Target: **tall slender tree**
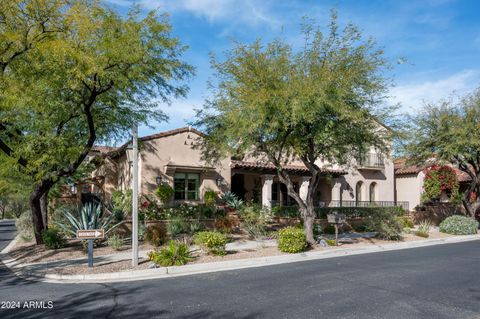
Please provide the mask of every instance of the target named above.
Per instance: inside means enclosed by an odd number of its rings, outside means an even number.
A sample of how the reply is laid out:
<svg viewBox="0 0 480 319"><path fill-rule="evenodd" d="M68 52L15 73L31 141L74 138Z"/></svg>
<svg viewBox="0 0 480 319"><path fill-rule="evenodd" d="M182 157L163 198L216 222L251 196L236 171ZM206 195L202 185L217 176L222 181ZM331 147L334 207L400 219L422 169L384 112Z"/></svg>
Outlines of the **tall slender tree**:
<svg viewBox="0 0 480 319"><path fill-rule="evenodd" d="M414 163L424 163L429 160L434 160L441 163L449 163L459 169L470 177L470 183L462 195L462 202L465 209L473 219L478 215L480 208L478 197L480 193L480 89L478 89L460 99L446 99L433 104L427 104L417 115L410 117L406 126L409 132L407 142L404 149L406 156Z"/></svg>
<svg viewBox="0 0 480 319"><path fill-rule="evenodd" d="M193 73L193 68L180 59L186 48L172 35L167 16L151 12L143 16L138 8L134 8L124 17L105 7L97 0L7 0L0 3L0 149L3 153L1 165L30 177L32 185L30 201L37 243L41 243L41 232L46 227L42 209L42 199L60 178L73 174L84 161L94 143L124 137L134 122L146 123L150 120L164 121L167 117L158 107L158 102L167 102L173 97L184 96L188 89L182 82Z"/></svg>
<svg viewBox="0 0 480 319"><path fill-rule="evenodd" d="M340 31L335 11L326 33L307 20L301 31L306 44L297 52L291 45L280 39L264 45L258 40L251 44L236 43L233 49L227 52L223 61L212 58L212 66L216 73L216 79L212 83L212 97L198 113L198 120L194 123L208 133L201 146L205 159L215 159L232 154L252 154L263 157L275 166L279 180L286 185L289 194L298 204L304 223L307 239L312 245L315 241L313 235L313 223L315 216L313 197L319 185L323 173L321 161L343 165L351 164L354 156L373 147L388 154L390 135L386 129L378 123L385 110L382 106L388 84L382 72L389 65L372 39L364 39L358 29L350 24ZM294 186L291 174L284 168L292 158L297 158L307 167L311 177L306 198L302 198Z"/></svg>

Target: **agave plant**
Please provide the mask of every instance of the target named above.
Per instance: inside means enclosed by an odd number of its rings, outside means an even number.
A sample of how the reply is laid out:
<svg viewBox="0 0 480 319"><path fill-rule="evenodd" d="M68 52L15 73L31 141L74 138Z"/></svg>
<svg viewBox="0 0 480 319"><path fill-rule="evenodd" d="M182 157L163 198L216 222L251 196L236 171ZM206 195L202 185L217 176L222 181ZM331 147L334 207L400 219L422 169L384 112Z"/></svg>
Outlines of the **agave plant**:
<svg viewBox="0 0 480 319"><path fill-rule="evenodd" d="M66 223L56 222L55 224L62 229L65 233L69 235L76 236L77 230L100 229L105 229L105 236L122 222L112 225L114 218L113 214L106 215L102 209L102 205L97 205L92 203L88 203L79 209L77 217L66 209L63 213L67 221Z"/></svg>
<svg viewBox="0 0 480 319"><path fill-rule="evenodd" d="M232 209L238 210L243 206L244 202L243 200L237 197L238 196L231 192L227 192L223 194L222 194L221 198L222 202L224 202L226 206Z"/></svg>

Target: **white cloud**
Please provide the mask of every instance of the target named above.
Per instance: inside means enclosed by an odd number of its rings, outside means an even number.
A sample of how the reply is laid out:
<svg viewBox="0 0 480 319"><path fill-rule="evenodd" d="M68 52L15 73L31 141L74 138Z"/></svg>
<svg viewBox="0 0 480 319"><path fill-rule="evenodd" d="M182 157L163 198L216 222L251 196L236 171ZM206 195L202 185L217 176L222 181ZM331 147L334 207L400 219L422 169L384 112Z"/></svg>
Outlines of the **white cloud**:
<svg viewBox="0 0 480 319"><path fill-rule="evenodd" d="M443 98L447 98L453 94L461 96L472 91L480 85L480 71L476 70L464 70L464 71L454 74L442 79L423 81L415 81L394 87L390 91L391 96L392 94L391 102L401 104L404 111L410 112L414 112L422 107L424 103L435 102Z"/></svg>
<svg viewBox="0 0 480 319"><path fill-rule="evenodd" d="M273 28L279 27L281 23L269 14L269 1L254 1L248 0L244 1L226 0L139 0L140 5L147 9L158 9L162 11L173 12L188 12L198 17L204 18L210 22L228 22L232 24L242 23L251 26L256 26L261 24L265 24ZM121 0L105 0L119 6L130 6L135 1Z"/></svg>

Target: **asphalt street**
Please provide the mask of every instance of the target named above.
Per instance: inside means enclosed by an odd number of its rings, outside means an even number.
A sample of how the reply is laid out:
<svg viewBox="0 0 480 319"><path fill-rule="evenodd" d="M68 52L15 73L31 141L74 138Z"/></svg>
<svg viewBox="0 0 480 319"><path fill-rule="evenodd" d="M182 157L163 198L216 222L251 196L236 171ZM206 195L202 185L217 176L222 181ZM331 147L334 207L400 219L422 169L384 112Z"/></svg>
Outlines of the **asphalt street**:
<svg viewBox="0 0 480 319"><path fill-rule="evenodd" d="M0 264L0 301L9 301L21 305L15 309L0 309L0 318L230 318L453 318L480 318L480 241L461 243L336 258L198 275L141 281L105 284L56 284L28 281L16 277L4 266ZM4 247L13 236L14 227L0 223L0 248ZM25 307L25 301L43 301L45 308L52 302L50 309L38 309L41 303L36 304L37 309Z"/></svg>

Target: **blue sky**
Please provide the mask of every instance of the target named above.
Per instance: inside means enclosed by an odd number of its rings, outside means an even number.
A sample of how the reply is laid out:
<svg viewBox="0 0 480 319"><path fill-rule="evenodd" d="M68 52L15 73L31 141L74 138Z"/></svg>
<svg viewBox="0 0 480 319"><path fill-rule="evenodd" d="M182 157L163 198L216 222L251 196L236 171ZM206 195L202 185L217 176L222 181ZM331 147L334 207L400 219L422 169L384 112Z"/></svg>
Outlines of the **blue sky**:
<svg viewBox="0 0 480 319"><path fill-rule="evenodd" d="M207 81L212 75L209 63L209 53L220 54L232 46L232 39L244 42L251 42L257 38L268 41L280 35L293 44L298 40L300 19L306 15L324 25L329 21L330 9L335 8L338 12L340 23L352 22L360 28L366 36L373 36L385 51L386 56L393 65L401 57L407 58L407 63L396 65L390 75L396 85L390 89L391 103L401 103L403 111L413 113L425 102L431 102L450 96L454 91L456 95L465 94L480 86L480 20L478 16L480 9L480 0L429 0L409 1L393 0L389 1L359 0L342 1L312 0L299 1L275 0L175 0L104 0L110 6L123 13L134 3L139 3L145 10L154 9L169 13L174 32L189 49L184 56L185 60L196 67L196 75L189 83L190 91L186 99L173 101L171 106L163 105L162 110L171 117L168 123L152 123L155 129L140 127L140 136L183 126L194 116L194 108L200 108L207 94Z"/></svg>

